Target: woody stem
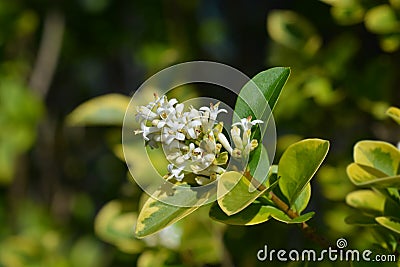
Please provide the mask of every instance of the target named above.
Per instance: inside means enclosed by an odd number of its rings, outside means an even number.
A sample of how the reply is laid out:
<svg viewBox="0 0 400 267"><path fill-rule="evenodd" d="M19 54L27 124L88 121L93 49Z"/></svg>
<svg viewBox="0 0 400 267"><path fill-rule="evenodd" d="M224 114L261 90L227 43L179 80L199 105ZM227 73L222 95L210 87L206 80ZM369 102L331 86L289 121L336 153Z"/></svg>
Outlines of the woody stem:
<svg viewBox="0 0 400 267"><path fill-rule="evenodd" d="M330 247L328 241L323 237L318 234L315 229L310 226L304 221L300 226L301 229L308 238L316 243L324 248ZM294 219L300 216L297 212L293 211L286 203L277 196L274 192L270 191L268 194L269 199L281 210L292 219ZM249 181L260 191L264 191L267 187L265 185L260 183L255 179L254 180L249 171L244 172L244 177Z"/></svg>

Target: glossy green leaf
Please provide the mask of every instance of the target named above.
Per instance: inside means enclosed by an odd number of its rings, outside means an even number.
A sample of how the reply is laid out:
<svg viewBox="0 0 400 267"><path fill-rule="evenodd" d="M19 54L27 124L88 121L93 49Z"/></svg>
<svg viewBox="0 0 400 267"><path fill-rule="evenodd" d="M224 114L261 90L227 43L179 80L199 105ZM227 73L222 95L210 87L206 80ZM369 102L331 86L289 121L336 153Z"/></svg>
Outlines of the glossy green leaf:
<svg viewBox="0 0 400 267"><path fill-rule="evenodd" d="M260 190L262 191L257 190L250 192L250 182L238 172L231 171L223 174L219 179L218 183L217 196L223 196L218 199L218 203L222 210L229 216L238 213L249 205L258 197L264 193L268 189Z"/></svg>
<svg viewBox="0 0 400 267"><path fill-rule="evenodd" d="M266 149L263 144L259 144L258 146L253 152L248 164L249 171L255 181L252 183L256 182L261 183L265 183L268 176L268 174L270 170L270 162L267 150ZM251 192L257 189L254 186L250 185L250 192Z"/></svg>
<svg viewBox="0 0 400 267"><path fill-rule="evenodd" d="M266 111L265 103L268 103L271 111L274 109L282 89L286 82L290 74L290 68L282 67L275 67L259 73L254 77L241 89L235 105L235 112L239 118L244 118L251 116L255 119L261 119Z"/></svg>
<svg viewBox="0 0 400 267"><path fill-rule="evenodd" d="M173 193L166 192L158 190L152 195L157 196L158 200L152 197L147 200L140 211L137 221L135 234L139 238L141 238L157 232L185 217L199 208L206 200L206 199L199 195L194 190L190 195L187 190L181 190L181 186L177 186L172 189ZM185 203L188 207L172 206L161 201L173 197L171 198L181 199L175 203Z"/></svg>
<svg viewBox="0 0 400 267"><path fill-rule="evenodd" d="M347 167L346 171L352 182L357 183L368 181L373 179L387 177L387 175L381 171L373 167L356 163L352 163Z"/></svg>
<svg viewBox="0 0 400 267"><path fill-rule="evenodd" d="M400 188L400 176L393 176L389 177L375 168L361 165L356 163L351 163L347 168L347 173L351 182L357 186L361 187L365 187L372 186L378 188L386 188L391 187Z"/></svg>
<svg viewBox="0 0 400 267"><path fill-rule="evenodd" d="M386 114L390 116L393 119L399 124L400 124L400 109L395 107L390 107L386 112Z"/></svg>
<svg viewBox="0 0 400 267"><path fill-rule="evenodd" d="M252 203L245 209L240 212L230 216L226 215L224 211L218 205L214 203L210 210L209 216L213 219L227 224L236 225L253 225L262 223L267 221L271 218L287 223L300 223L304 222L308 220L312 217L314 213L308 213L298 217L294 219L292 219L282 211L273 206L260 204L261 203Z"/></svg>
<svg viewBox="0 0 400 267"><path fill-rule="evenodd" d="M326 156L329 148L329 141L318 139L305 139L288 147L286 151L283 154L279 162L278 169L278 175L280 178L279 185L282 192L289 202L291 207L312 178Z"/></svg>
<svg viewBox="0 0 400 267"><path fill-rule="evenodd" d="M306 221L307 221L313 217L315 213L314 212L310 212L302 215L293 219L291 218L281 210L277 208L270 206L271 208L270 207L271 216L275 219L282 222L290 224L295 223L302 223Z"/></svg>
<svg viewBox="0 0 400 267"><path fill-rule="evenodd" d="M290 74L290 69L283 67L275 67L259 73L241 89L235 105L235 112L233 120L235 122L242 118L250 116L254 119L262 119L265 123L261 127L263 130L268 128L267 124L269 119L281 93L282 89L286 82ZM267 176L270 160L267 152L261 141L260 141L264 133L259 130L256 130L252 137L259 141L259 146L253 151L248 163L251 174L258 182L263 183Z"/></svg>
<svg viewBox="0 0 400 267"><path fill-rule="evenodd" d="M229 216L223 211L217 203L214 203L210 209L209 216L213 219L217 221L222 222L226 224L237 225L253 225L257 224L262 223L270 219L270 212L268 206L263 206L262 204L258 204L252 203L245 209L240 212L233 215Z"/></svg>
<svg viewBox="0 0 400 267"><path fill-rule="evenodd" d="M122 125L126 110L128 106L130 99L128 96L117 94L109 94L97 97L96 97L80 105L71 112L67 117L66 123L71 126L96 125Z"/></svg>
<svg viewBox="0 0 400 267"><path fill-rule="evenodd" d="M396 17L396 13L388 4L377 6L368 10L366 14L364 19L366 28L374 33L381 34L390 33L399 30L399 22Z"/></svg>
<svg viewBox="0 0 400 267"><path fill-rule="evenodd" d="M360 141L355 145L354 150L354 159L355 163L372 167L384 173L388 176L397 176L400 163L400 151L394 146L388 143L380 141Z"/></svg>
<svg viewBox="0 0 400 267"><path fill-rule="evenodd" d="M399 234L400 234L400 221L398 218L388 217L383 216L381 217L376 217L375 219L378 223L386 228Z"/></svg>
<svg viewBox="0 0 400 267"><path fill-rule="evenodd" d="M379 213L383 214L385 206L385 198L383 195L379 194L378 193L371 190L359 190L349 193L346 197L346 202L348 205L353 207L359 209L375 214L375 213Z"/></svg>
<svg viewBox="0 0 400 267"><path fill-rule="evenodd" d="M295 201L293 207L294 211L296 211L299 215L306 208L310 200L311 196L311 186L309 182L304 189Z"/></svg>

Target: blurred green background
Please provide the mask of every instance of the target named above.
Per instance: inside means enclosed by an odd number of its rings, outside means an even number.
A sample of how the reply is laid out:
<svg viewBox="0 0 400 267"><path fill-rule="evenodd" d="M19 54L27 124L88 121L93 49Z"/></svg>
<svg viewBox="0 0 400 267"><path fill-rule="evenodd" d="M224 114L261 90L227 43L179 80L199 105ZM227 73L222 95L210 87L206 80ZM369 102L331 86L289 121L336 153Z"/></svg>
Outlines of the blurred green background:
<svg viewBox="0 0 400 267"><path fill-rule="evenodd" d="M278 137L277 160L287 146L303 138L318 137L330 140L332 149L314 181L310 209L316 211L316 215L309 223L331 242L344 236L353 248L367 248L374 241L367 229L346 225L344 219L352 210L344 204L344 196L354 188L346 178L345 168L352 160L352 146L360 139L380 139L396 144L400 139L400 130L383 114L388 106L400 106L400 0L248 1L182 1L73 0L69 1L19 0L0 0L0 239L0 267L38 266L115 267L132 266L260 266L265 264L257 261L256 252L266 244L272 248L309 248L314 246L297 227L270 222L251 227L224 226L209 219L205 208L154 236L141 240L133 239L133 229L137 212L145 196L129 177L125 163L120 158L120 114L113 120L108 117L87 127L72 127L66 123L66 118L78 105L97 96L113 93L129 96L146 79L158 71L173 64L193 60L211 60L231 65L251 77L264 69L274 66L290 66L292 73L275 110ZM178 96L204 94L207 86L193 86L185 91L176 92ZM124 111L127 100L117 94L113 100ZM317 266L333 266L328 262ZM234 103L233 97L224 101Z"/></svg>

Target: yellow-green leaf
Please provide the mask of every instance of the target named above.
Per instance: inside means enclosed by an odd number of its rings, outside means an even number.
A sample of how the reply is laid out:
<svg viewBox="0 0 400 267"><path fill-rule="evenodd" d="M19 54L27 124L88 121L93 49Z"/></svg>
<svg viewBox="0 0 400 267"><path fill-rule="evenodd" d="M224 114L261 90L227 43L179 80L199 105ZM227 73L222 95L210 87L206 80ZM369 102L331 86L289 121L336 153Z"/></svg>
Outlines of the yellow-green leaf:
<svg viewBox="0 0 400 267"><path fill-rule="evenodd" d="M306 221L310 219L314 214L313 212L305 214L294 219L292 219L282 211L275 207L270 205L265 205L258 203L253 203L240 212L233 215L229 216L215 203L210 210L209 216L213 219L222 222L226 224L237 225L254 225L262 223L267 221L271 218L287 223L301 223Z"/></svg>
<svg viewBox="0 0 400 267"><path fill-rule="evenodd" d="M386 188L391 187L400 188L400 176L390 176L390 177L376 169L372 167L362 165L355 163L351 163L347 168L347 173L349 177L351 182L357 186L362 187L371 186L379 188Z"/></svg>
<svg viewBox="0 0 400 267"><path fill-rule="evenodd" d="M400 124L400 109L395 107L390 107L386 112L386 114L390 116L393 119L399 124Z"/></svg>
<svg viewBox="0 0 400 267"><path fill-rule="evenodd" d="M374 7L367 11L364 19L366 28L374 33L381 34L391 33L399 30L399 22L396 17L396 14L392 7L386 4Z"/></svg>
<svg viewBox="0 0 400 267"><path fill-rule="evenodd" d="M363 165L370 166L384 173L388 176L395 176L398 174L398 170L400 163L400 151L394 146L388 143L381 141L360 141L355 145L354 150L354 162Z"/></svg>
<svg viewBox="0 0 400 267"><path fill-rule="evenodd" d="M126 253L138 253L142 251L144 247L144 245L142 241L133 238L134 229L133 231L132 226L136 221L137 215L133 212L123 212L123 204L119 201L115 200L108 203L100 210L95 219L94 227L97 235L99 237L103 240L114 245Z"/></svg>
<svg viewBox="0 0 400 267"><path fill-rule="evenodd" d="M278 169L278 176L280 177L279 184L281 191L288 200L291 207L294 203L314 175L317 170L326 156L329 148L329 141L318 139L306 139L291 145L287 149L283 154L279 162Z"/></svg>
<svg viewBox="0 0 400 267"><path fill-rule="evenodd" d="M199 196L198 192L194 191L189 191L185 188L180 186L173 186L169 193L162 190L158 190L146 201L141 210L138 217L135 233L137 237L141 238L157 232L170 225L178 221L198 209L201 205L205 203L207 196ZM185 203L186 207L170 205L163 202L163 201L167 201L170 203ZM167 200L169 198L177 200ZM157 199L153 198L157 196Z"/></svg>
<svg viewBox="0 0 400 267"><path fill-rule="evenodd" d="M301 213L307 206L311 197L311 186L309 182L304 189L295 201L293 205L293 209L299 214L301 214Z"/></svg>
<svg viewBox="0 0 400 267"><path fill-rule="evenodd" d="M122 125L126 110L128 106L130 99L129 97L124 95L118 94L108 94L102 96L96 97L87 101L80 105L71 112L67 117L66 121L68 125L73 126L96 125Z"/></svg>
<svg viewBox="0 0 400 267"><path fill-rule="evenodd" d="M233 215L229 216L223 211L217 203L214 203L211 208L209 213L209 217L217 221L222 222L226 224L237 225L253 225L261 223L267 221L271 218L270 216L269 207L258 204L252 203L245 209L240 212Z"/></svg>
<svg viewBox="0 0 400 267"><path fill-rule="evenodd" d="M317 52L321 45L321 39L313 25L304 17L292 11L286 10L276 10L268 13L267 24L267 29L269 34L274 41L293 49L304 52L308 55L312 55Z"/></svg>
<svg viewBox="0 0 400 267"><path fill-rule="evenodd" d="M223 196L218 199L218 203L222 210L229 216L238 213L249 205L258 197L264 193L268 189L258 190L250 190L250 182L238 172L230 171L225 173L219 178L217 192L217 196Z"/></svg>
<svg viewBox="0 0 400 267"><path fill-rule="evenodd" d="M376 217L375 219L378 223L386 228L399 234L400 234L400 220L397 218L381 216L382 217Z"/></svg>
<svg viewBox="0 0 400 267"><path fill-rule="evenodd" d="M358 209L360 209L370 213L378 213L382 214L384 212L385 204L385 197L371 190L358 190L350 193L346 196L346 202L348 205Z"/></svg>
<svg viewBox="0 0 400 267"><path fill-rule="evenodd" d="M291 218L281 210L272 206L268 206L270 207L271 217L272 217L277 220L288 224L299 223L305 222L313 217L315 213L313 212L311 212L307 213L295 218Z"/></svg>

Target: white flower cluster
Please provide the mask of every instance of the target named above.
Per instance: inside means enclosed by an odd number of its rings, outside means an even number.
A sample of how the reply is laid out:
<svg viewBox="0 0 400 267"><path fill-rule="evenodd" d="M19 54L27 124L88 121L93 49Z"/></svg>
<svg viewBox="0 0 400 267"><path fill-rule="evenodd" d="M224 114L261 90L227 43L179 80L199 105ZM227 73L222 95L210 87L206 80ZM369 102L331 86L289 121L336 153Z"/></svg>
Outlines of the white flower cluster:
<svg viewBox="0 0 400 267"><path fill-rule="evenodd" d="M224 167L227 163L230 155L236 159L246 158L258 145L257 140L250 140L252 126L263 122L260 120L251 121L251 117L241 119L241 121L232 125L231 134L234 145L233 149L226 137L222 132L223 128L222 122L217 123L217 115L222 112L228 113L225 109L219 109L219 103L215 104L210 104L210 107L202 107L198 110L191 106L188 111L184 111L184 104L180 103L175 99L168 100L166 96L159 97L155 94L155 101L151 102L145 106L139 106L137 109L136 119L140 124L140 130L136 130L134 134L142 134L143 138L151 148L157 148L162 145L167 159L170 163L168 166L168 174L164 176L167 180L174 179L177 181L182 181L186 174L192 173L195 174L195 180L200 186L216 179L225 171ZM242 135L238 125L242 128Z"/></svg>

